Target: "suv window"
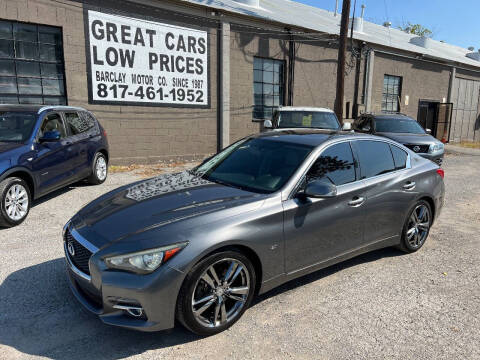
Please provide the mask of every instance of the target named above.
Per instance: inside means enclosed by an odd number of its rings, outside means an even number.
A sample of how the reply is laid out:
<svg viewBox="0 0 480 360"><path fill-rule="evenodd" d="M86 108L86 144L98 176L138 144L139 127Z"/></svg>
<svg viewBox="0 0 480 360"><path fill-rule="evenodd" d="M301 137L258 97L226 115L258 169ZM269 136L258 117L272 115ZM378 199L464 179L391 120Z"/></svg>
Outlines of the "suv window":
<svg viewBox="0 0 480 360"><path fill-rule="evenodd" d="M394 145L390 145L390 149L391 149L394 160L395 168L397 170L405 168L406 166L407 159L408 155L405 151Z"/></svg>
<svg viewBox="0 0 480 360"><path fill-rule="evenodd" d="M78 112L66 112L65 115L66 123L72 135L80 134L87 131L93 127L94 125L93 119L82 114L84 116L79 116Z"/></svg>
<svg viewBox="0 0 480 360"><path fill-rule="evenodd" d="M355 144L358 154L361 170L361 179L367 178L387 173L395 170L395 166L392 154L388 143L379 141L359 140L355 142Z"/></svg>
<svg viewBox="0 0 480 360"><path fill-rule="evenodd" d="M39 137L43 136L45 132L52 131L58 131L60 134L61 139L66 137L66 133L64 125L60 115L57 113L52 113L47 115L44 119L39 131Z"/></svg>
<svg viewBox="0 0 480 360"><path fill-rule="evenodd" d="M355 169L355 164L351 148L349 142L345 142L333 145L324 150L314 164L307 174L307 182L324 177L328 178L331 182L337 186L352 182L356 180Z"/></svg>

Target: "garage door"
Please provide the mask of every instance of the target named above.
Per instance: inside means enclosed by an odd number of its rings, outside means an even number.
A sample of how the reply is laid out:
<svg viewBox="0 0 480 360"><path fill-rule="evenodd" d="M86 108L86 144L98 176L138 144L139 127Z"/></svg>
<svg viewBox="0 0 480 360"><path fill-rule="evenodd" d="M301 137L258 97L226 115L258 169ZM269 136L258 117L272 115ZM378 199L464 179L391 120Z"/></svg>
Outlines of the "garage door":
<svg viewBox="0 0 480 360"><path fill-rule="evenodd" d="M456 78L455 84L453 90L452 96L453 104L452 123L450 135L450 141L456 142L465 141L480 141L480 122L479 111L480 81L476 81L468 79Z"/></svg>

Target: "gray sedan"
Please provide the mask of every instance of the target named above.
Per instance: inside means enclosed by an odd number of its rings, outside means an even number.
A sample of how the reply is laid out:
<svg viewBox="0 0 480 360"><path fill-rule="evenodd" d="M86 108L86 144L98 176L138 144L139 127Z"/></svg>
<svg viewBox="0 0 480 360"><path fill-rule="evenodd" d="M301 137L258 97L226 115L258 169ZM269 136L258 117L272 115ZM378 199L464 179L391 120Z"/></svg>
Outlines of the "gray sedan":
<svg viewBox="0 0 480 360"><path fill-rule="evenodd" d="M102 196L85 207L68 222L64 229L64 246L71 289L80 303L108 324L145 331L155 331L173 327L176 319L193 332L203 335L211 335L227 329L239 319L256 294L265 292L287 281L374 249L395 245L405 252L416 252L426 241L430 228L442 207L444 196L443 170L394 141L369 135L300 129L264 133L242 139L206 161L191 171L161 176L122 187Z"/></svg>

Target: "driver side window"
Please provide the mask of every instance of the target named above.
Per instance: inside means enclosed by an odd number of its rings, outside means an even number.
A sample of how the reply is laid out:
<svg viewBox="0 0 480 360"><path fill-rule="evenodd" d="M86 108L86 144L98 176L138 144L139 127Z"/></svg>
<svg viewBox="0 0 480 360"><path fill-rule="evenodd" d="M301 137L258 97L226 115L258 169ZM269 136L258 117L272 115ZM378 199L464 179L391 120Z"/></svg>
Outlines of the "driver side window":
<svg viewBox="0 0 480 360"><path fill-rule="evenodd" d="M311 181L323 178L329 179L333 184L337 186L356 181L355 163L349 141L330 146L322 152L307 174L307 183Z"/></svg>
<svg viewBox="0 0 480 360"><path fill-rule="evenodd" d="M38 137L40 138L46 133L44 132L54 131L58 131L60 134L60 138L62 139L66 137L66 133L64 125L60 115L56 113L52 113L47 115L44 119L42 124L40 128Z"/></svg>

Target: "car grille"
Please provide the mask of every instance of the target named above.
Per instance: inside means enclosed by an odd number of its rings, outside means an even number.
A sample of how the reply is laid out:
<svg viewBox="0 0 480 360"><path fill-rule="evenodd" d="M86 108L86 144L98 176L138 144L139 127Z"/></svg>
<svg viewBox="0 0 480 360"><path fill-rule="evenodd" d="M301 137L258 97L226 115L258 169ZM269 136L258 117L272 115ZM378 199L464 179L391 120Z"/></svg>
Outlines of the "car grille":
<svg viewBox="0 0 480 360"><path fill-rule="evenodd" d="M88 275L90 275L89 267L88 263L90 258L92 254L89 250L80 244L72 235L69 229L67 229L65 235L65 239L67 246L66 256L68 256L71 261L79 270ZM69 253L68 248L68 244L72 244L74 249L74 254L73 256Z"/></svg>
<svg viewBox="0 0 480 360"><path fill-rule="evenodd" d="M406 147L417 153L428 153L429 149L429 145L423 145L409 144L405 144Z"/></svg>

